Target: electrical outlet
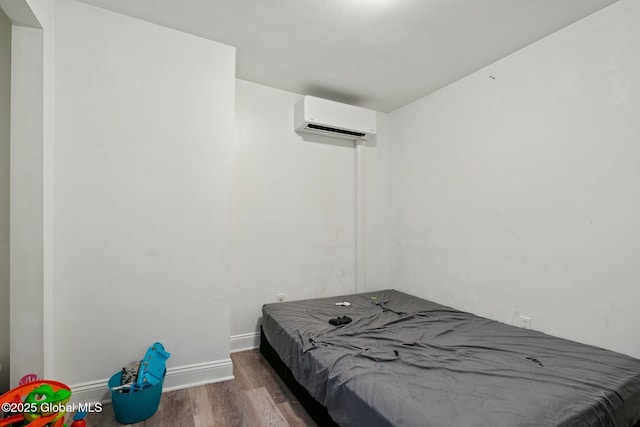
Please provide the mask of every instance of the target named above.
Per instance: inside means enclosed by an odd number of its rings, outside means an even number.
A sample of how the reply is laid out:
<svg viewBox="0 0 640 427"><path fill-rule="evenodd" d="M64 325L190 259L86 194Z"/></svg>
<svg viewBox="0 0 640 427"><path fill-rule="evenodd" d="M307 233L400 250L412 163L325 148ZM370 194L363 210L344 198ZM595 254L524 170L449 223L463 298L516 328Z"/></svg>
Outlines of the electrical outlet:
<svg viewBox="0 0 640 427"><path fill-rule="evenodd" d="M520 316L520 326L525 329L531 329L531 324L532 320L530 317L524 316Z"/></svg>
<svg viewBox="0 0 640 427"><path fill-rule="evenodd" d="M280 293L276 294L276 300L277 302L281 302L285 301L286 294L284 293Z"/></svg>

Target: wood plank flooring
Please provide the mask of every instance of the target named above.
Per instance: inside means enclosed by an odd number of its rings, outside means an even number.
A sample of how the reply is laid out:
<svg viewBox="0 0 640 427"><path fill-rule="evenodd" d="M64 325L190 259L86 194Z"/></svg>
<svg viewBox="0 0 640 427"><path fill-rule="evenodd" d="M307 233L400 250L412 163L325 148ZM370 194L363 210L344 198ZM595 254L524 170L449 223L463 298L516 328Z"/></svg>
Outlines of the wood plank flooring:
<svg viewBox="0 0 640 427"><path fill-rule="evenodd" d="M220 426L263 427L311 427L316 425L300 404L263 357L257 349L232 354L235 380L201 386L163 393L157 414L144 421L130 426L138 427L216 427ZM105 405L102 412L89 414L86 419L88 427L109 427L122 425L115 420L111 404ZM67 421L68 426L72 421Z"/></svg>

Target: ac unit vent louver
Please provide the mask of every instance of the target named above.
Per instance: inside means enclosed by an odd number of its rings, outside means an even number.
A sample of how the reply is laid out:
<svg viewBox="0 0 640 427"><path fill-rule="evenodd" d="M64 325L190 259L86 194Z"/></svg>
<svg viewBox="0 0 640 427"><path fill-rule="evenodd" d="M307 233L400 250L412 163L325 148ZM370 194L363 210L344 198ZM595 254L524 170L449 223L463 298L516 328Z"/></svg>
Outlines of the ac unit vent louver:
<svg viewBox="0 0 640 427"><path fill-rule="evenodd" d="M309 129L313 129L325 131L333 133L337 133L342 134L353 136L357 138L361 138L367 135L364 133L340 129L324 126L312 124L310 124L306 126Z"/></svg>

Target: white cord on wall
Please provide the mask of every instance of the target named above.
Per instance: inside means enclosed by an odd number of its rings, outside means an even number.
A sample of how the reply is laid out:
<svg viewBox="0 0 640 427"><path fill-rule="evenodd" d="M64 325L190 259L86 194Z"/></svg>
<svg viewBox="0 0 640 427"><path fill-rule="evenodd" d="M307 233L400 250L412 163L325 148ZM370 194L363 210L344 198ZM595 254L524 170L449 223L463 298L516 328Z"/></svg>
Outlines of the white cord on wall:
<svg viewBox="0 0 640 427"><path fill-rule="evenodd" d="M365 237L366 233L366 217L365 213L366 207L366 168L365 149L366 145L365 140L355 140L355 293L361 293L365 291L366 259L366 241Z"/></svg>

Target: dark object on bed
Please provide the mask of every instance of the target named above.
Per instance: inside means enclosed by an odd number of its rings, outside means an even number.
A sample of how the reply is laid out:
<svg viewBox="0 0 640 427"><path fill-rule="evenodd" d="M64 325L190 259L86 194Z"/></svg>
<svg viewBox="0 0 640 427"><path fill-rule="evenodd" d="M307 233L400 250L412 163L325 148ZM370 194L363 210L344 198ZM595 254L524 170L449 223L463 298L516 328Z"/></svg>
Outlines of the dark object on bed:
<svg viewBox="0 0 640 427"><path fill-rule="evenodd" d="M331 325L336 326L347 324L351 322L352 320L350 317L346 316L342 316L334 319L330 319L329 322Z"/></svg>
<svg viewBox="0 0 640 427"><path fill-rule="evenodd" d="M610 351L503 324L391 290L372 293L265 305L263 309L262 341L261 350L296 394L296 383L306 394L306 398L297 396L319 425L329 425L327 415L342 426L602 426L632 426L640 421L640 360ZM346 315L354 319L351 323L338 327L329 325L326 320ZM350 301L351 307L336 306L335 301Z"/></svg>

